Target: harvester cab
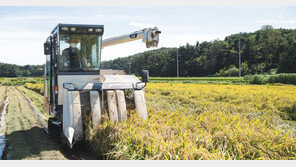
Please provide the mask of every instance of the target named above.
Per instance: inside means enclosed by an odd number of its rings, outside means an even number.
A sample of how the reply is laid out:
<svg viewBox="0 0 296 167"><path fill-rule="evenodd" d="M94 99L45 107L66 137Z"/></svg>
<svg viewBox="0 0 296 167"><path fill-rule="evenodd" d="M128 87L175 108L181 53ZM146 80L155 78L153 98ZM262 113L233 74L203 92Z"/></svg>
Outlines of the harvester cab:
<svg viewBox="0 0 296 167"><path fill-rule="evenodd" d="M54 29L44 44L44 53L46 56L46 63L44 69L45 85L44 101L46 110L51 116L48 121L48 131L50 136L59 141L66 141L71 148L76 142L81 141L84 137L84 132L83 119L86 111L90 111L92 125L94 129L102 122L102 115L106 112L112 122L121 122L128 118L127 107L134 106L139 116L143 119L147 119L147 109L143 89L148 81L149 74L147 70L142 70L142 83L135 75L116 75L116 72L112 73L104 73L100 68L102 48L131 41L142 39L148 48L158 46L160 32L156 27L152 28L148 28L123 35L102 40L104 29L103 25L58 24ZM127 106L127 101L134 104Z"/></svg>

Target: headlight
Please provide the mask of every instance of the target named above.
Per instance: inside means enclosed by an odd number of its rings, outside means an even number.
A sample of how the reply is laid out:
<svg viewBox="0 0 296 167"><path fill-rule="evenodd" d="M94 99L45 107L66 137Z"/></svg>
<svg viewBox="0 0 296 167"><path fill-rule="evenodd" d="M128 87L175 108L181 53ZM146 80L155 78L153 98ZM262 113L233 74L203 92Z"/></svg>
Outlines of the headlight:
<svg viewBox="0 0 296 167"><path fill-rule="evenodd" d="M67 31L68 29L68 27L61 27L62 30Z"/></svg>
<svg viewBox="0 0 296 167"><path fill-rule="evenodd" d="M77 28L73 27L72 26L71 31L75 31L76 29Z"/></svg>
<svg viewBox="0 0 296 167"><path fill-rule="evenodd" d="M103 30L101 29L95 29L96 32L101 32Z"/></svg>
<svg viewBox="0 0 296 167"><path fill-rule="evenodd" d="M76 90L76 86L75 88L74 84L70 83L63 83L63 88L68 90L71 91Z"/></svg>

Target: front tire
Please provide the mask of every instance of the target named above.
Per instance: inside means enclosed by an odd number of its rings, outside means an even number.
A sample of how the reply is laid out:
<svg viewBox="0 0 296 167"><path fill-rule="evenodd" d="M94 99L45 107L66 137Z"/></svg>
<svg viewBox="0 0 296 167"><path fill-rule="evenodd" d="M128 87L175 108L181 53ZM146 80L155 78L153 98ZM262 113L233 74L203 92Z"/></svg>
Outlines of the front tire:
<svg viewBox="0 0 296 167"><path fill-rule="evenodd" d="M55 118L49 118L48 121L48 131L50 138L51 138L55 141L59 143L62 142L62 123Z"/></svg>

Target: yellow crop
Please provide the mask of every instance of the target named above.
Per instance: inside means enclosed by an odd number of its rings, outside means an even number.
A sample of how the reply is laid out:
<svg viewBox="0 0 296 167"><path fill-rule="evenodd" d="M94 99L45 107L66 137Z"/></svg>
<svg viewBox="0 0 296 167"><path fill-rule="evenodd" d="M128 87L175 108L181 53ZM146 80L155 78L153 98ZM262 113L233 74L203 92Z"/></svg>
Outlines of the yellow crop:
<svg viewBox="0 0 296 167"><path fill-rule="evenodd" d="M140 120L137 116L136 111L129 111L129 119L122 123L113 123L109 121L107 116L105 115L103 124L98 127L98 129L90 140L92 150L97 154L98 158L113 159L296 159L296 86L246 85L209 85L187 84L155 83L148 83L145 89L145 94L148 110L148 119L144 121ZM44 90L34 84L26 84L26 87L35 90Z"/></svg>
<svg viewBox="0 0 296 167"><path fill-rule="evenodd" d="M25 87L29 89L33 90L41 94L45 93L44 92L44 84L39 83L35 84L31 83L25 83Z"/></svg>
<svg viewBox="0 0 296 167"><path fill-rule="evenodd" d="M296 86L288 86L215 85L177 84L148 84L145 91L148 109L148 113L149 119L142 121L138 119L137 114L130 114L130 119L122 123L113 123L106 121L100 126L92 140L93 149L100 157L102 156L108 159L296 159L296 129L295 118L296 108Z"/></svg>

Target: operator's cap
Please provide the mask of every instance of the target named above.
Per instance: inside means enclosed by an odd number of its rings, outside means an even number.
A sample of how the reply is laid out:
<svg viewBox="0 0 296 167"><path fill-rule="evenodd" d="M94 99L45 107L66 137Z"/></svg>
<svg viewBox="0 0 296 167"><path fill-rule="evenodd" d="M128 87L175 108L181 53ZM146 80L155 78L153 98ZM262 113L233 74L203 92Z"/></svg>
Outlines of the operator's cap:
<svg viewBox="0 0 296 167"><path fill-rule="evenodd" d="M71 38L66 41L68 43L78 43L79 41L79 39L75 38Z"/></svg>

